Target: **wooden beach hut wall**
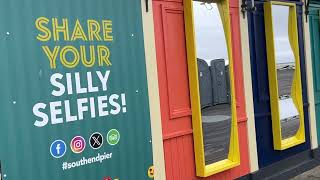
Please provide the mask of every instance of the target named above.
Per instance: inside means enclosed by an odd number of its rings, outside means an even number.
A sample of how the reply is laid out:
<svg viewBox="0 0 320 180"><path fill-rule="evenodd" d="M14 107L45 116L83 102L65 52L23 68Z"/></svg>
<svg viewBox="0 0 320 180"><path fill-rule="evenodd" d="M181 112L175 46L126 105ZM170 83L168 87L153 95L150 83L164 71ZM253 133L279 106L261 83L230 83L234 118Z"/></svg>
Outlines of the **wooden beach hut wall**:
<svg viewBox="0 0 320 180"><path fill-rule="evenodd" d="M315 107L316 119L317 138L318 142L319 145L320 135L320 81L319 77L320 69L319 70L320 56L320 1L315 0L311 0L307 2L306 2L309 13L307 18L308 26L310 33L309 41L307 45L310 45L312 65L313 81L314 104ZM319 150L315 151L318 152L317 155L319 155L319 151Z"/></svg>
<svg viewBox="0 0 320 180"><path fill-rule="evenodd" d="M313 159L310 140L308 99L306 73L303 24L303 3L296 1L283 1L279 2L273 1L269 2L255 1L255 10L248 13L248 23L250 47L252 83L254 106L256 138L258 158L259 171L251 174L252 179L266 178L271 176L281 178L294 176L297 173L305 170L314 166L315 162ZM292 81L296 86L290 90L295 92L293 97L300 116L300 127L289 137L285 137L281 119L279 117L280 111L278 99L281 93L279 89L277 76L280 70L276 63L276 45L274 36L276 33L273 28L276 23L272 14L274 6L288 7L289 33L289 42L292 49L295 60L294 66L294 77ZM284 68L289 71L290 66Z"/></svg>
<svg viewBox="0 0 320 180"><path fill-rule="evenodd" d="M159 81L161 113L162 117L162 126L166 172L166 179L171 180L202 179L233 179L249 174L248 142L247 137L247 114L246 116L242 66L242 56L239 47L241 47L239 18L239 1L233 0L223 0L222 11L225 21L225 28L228 33L227 38L229 46L229 55L233 56L232 65L230 68L231 90L234 94L232 102L236 116L232 120L232 124L229 151L227 159L209 165L205 164L202 129L200 125L201 115L199 119L200 101L200 96L197 90L198 84L197 79L199 75L197 69L197 58L195 55L195 50L192 0L153 0L153 8L157 57L157 64Z"/></svg>

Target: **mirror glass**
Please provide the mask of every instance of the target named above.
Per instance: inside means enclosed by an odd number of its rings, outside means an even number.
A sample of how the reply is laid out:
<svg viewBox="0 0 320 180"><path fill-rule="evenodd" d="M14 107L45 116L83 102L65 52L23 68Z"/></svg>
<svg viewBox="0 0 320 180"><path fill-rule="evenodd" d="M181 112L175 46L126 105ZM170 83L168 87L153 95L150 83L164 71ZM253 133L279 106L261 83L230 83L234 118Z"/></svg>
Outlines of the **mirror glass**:
<svg viewBox="0 0 320 180"><path fill-rule="evenodd" d="M199 85L202 118L203 138L204 143L205 163L208 165L223 160L228 159L230 140L232 115L231 104L231 99L229 67L228 49L227 45L222 21L218 9L217 4L213 3L207 4L195 1L193 2L195 26L196 43Z"/></svg>
<svg viewBox="0 0 320 180"><path fill-rule="evenodd" d="M291 7L286 6L276 5L272 5L272 12L273 24L275 51L277 74L278 85L279 101L279 106L281 126L282 139L286 139L291 137L295 135L299 129L300 123L300 118L298 110L296 105L292 97L293 90L292 89L293 82L295 71L295 59L293 51L290 45L289 36L289 8Z"/></svg>

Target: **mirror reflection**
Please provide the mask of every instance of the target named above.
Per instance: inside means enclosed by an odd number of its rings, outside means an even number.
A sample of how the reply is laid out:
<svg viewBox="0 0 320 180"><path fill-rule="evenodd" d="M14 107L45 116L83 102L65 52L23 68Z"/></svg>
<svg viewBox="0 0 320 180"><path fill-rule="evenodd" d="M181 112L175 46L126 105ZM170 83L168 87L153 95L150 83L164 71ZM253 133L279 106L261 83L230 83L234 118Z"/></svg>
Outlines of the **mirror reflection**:
<svg viewBox="0 0 320 180"><path fill-rule="evenodd" d="M232 116L230 82L228 52L222 21L218 9L217 4L213 3L207 4L195 1L193 2L195 25L196 42L199 84L200 97L201 105L202 121L205 161L206 165L208 165L228 158L230 142L231 126Z"/></svg>
<svg viewBox="0 0 320 180"><path fill-rule="evenodd" d="M293 136L297 133L300 125L300 119L298 110L296 105L292 97L293 90L292 88L295 71L295 59L293 51L290 45L289 36L289 6L272 5L272 10L273 24L275 51L277 74L278 85L279 101L279 106L281 126L282 140Z"/></svg>

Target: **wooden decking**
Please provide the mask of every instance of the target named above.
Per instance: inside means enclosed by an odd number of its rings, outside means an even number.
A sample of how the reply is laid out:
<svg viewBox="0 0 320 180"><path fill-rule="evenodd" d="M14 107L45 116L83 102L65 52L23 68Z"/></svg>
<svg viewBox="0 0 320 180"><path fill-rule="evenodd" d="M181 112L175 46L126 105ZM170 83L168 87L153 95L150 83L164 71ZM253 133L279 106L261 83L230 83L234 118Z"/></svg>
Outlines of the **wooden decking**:
<svg viewBox="0 0 320 180"><path fill-rule="evenodd" d="M206 108L202 110L202 121L204 136L204 140L205 158L206 164L211 164L228 158L229 150L230 139L231 125L231 115L230 104L222 104Z"/></svg>

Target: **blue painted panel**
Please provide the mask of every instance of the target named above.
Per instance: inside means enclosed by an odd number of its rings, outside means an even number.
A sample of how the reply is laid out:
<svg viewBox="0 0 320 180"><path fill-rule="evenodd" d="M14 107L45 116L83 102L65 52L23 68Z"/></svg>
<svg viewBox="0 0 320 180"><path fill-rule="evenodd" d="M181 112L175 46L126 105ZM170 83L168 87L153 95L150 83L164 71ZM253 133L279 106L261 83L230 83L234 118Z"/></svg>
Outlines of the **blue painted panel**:
<svg viewBox="0 0 320 180"><path fill-rule="evenodd" d="M265 32L264 17L263 2L256 2L257 10L248 14L249 37L252 75L253 93L254 99L255 117L256 133L259 167L261 168L282 160L283 160L300 152L310 149L309 126L308 105L305 62L304 54L302 16L302 4L297 2L297 15L300 53L302 81L302 86L304 106L306 142L305 143L283 151L274 150L273 145L272 124L271 117L270 100L268 79L267 58L266 45Z"/></svg>

